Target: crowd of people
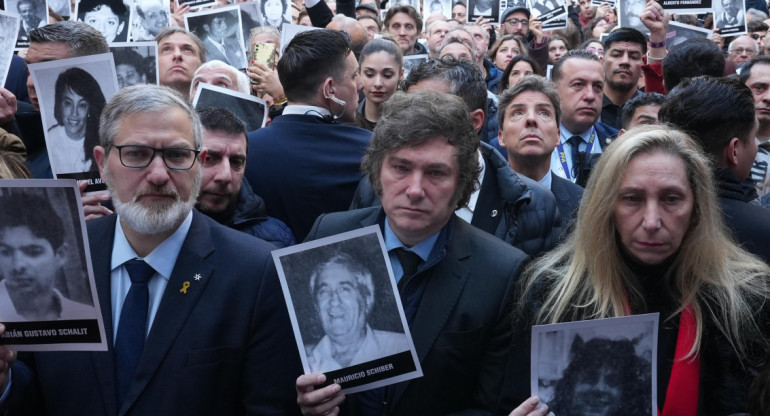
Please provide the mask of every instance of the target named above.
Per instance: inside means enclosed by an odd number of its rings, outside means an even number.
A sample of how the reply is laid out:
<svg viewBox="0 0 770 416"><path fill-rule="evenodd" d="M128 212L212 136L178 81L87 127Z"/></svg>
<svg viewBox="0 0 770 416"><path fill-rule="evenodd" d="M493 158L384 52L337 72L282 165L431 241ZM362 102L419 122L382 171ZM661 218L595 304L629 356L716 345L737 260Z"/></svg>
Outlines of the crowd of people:
<svg viewBox="0 0 770 416"><path fill-rule="evenodd" d="M13 58L5 86L0 89L0 179L52 178L50 159L73 153L72 170L98 171L109 192L81 194L92 265L109 351L17 353L12 346L0 346L0 413L11 415L153 415L157 414L356 415L508 414L516 416L587 414L650 414L650 402L638 399L651 380L628 369L641 365L629 340L594 339L572 343L575 357L550 403L530 394L531 326L659 312L654 398L660 415L762 415L770 412L770 243L770 44L764 43L770 21L765 1L746 0L740 17L724 6L719 19L744 18L747 35L689 39L673 46L670 21L713 29L715 14L671 16L657 1L627 2L638 27L607 4L569 1L567 28L549 31L524 3L495 11L494 2L435 2L423 16L412 4L366 0L263 0L248 32L246 70L240 46L227 41L237 15L210 14L196 31L183 28L191 6L143 0L135 5L140 21L129 23L125 4L85 0L71 20L49 12L49 24L21 21L28 49ZM370 326L366 319L378 294L362 261L342 252L319 264L308 281L324 337L306 348L311 372L305 375L271 251L372 225L380 227L423 377L348 395L321 372L366 361L371 352L398 350L408 344L402 334ZM61 223L21 215L23 204L50 205L46 200L11 201L0 197L0 299L7 314L34 320L66 319L72 310L92 308L69 299L49 279L62 265ZM158 43L157 86L146 72L146 58L131 50L114 54L120 90L106 100L92 74L75 67L59 74L53 91L37 90L24 65L106 53L110 43L128 38ZM269 105L268 125L253 131L228 108L194 109L191 103L201 82L260 97ZM290 23L320 28L300 33L281 46L281 31ZM46 129L39 109L44 99L53 101L56 125ZM252 54L268 44L275 59L259 60ZM410 55L427 55L425 62L405 70ZM633 363L615 369L610 361Z"/></svg>

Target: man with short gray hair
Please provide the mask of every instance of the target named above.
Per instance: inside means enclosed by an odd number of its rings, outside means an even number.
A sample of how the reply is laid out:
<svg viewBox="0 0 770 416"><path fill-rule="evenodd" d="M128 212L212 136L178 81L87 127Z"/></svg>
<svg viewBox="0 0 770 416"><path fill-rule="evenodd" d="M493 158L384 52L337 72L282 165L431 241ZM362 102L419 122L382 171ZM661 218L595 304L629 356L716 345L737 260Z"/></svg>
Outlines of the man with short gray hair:
<svg viewBox="0 0 770 416"><path fill-rule="evenodd" d="M140 85L121 89L104 108L101 118L100 144L93 152L113 201L116 214L89 221L88 232L95 279L110 350L84 353L50 352L35 354L29 368L18 361L13 368L13 381L5 404L11 407L8 414L45 414L45 409L59 415L138 415L161 414L208 415L260 414L282 415L296 412L291 386L301 370L285 303L281 300L280 284L270 255L273 245L222 225L193 209L200 186L206 150L202 146L202 126L195 111L182 96L167 87ZM0 357L6 357L0 377L0 389L6 389L13 357L5 346L0 346ZM26 397L41 397L33 401Z"/></svg>

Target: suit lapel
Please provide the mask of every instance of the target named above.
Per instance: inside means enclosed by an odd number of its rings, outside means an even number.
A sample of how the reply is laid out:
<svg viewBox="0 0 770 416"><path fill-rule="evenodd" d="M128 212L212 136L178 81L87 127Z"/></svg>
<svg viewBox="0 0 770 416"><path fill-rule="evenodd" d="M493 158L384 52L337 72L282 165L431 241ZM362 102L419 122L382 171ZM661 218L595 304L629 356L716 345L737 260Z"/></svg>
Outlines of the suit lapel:
<svg viewBox="0 0 770 416"><path fill-rule="evenodd" d="M163 295L149 334L132 383L127 393L120 415L125 414L146 387L184 325L211 278L214 267L203 260L214 251L209 226L203 216L194 210L193 220ZM185 294L180 290L186 286L185 282L190 282ZM200 280L195 279L200 274Z"/></svg>
<svg viewBox="0 0 770 416"><path fill-rule="evenodd" d="M117 409L116 398L115 374L113 348L113 331L111 293L111 259L114 237L115 225L117 217L113 215L104 220L93 220L100 221L98 226L89 227L89 243L91 251L91 258L97 293L103 319L108 348L108 352L94 352L90 353L96 376L101 387L101 394L109 414L115 414Z"/></svg>
<svg viewBox="0 0 770 416"><path fill-rule="evenodd" d="M429 270L430 275L415 318L411 331L419 361L423 362L438 336L444 328L447 321L459 300L471 272L463 262L471 256L471 251L467 240L464 236L464 227L471 227L458 218L454 218L455 223L453 239L444 258ZM411 381L395 384L393 404L396 404Z"/></svg>

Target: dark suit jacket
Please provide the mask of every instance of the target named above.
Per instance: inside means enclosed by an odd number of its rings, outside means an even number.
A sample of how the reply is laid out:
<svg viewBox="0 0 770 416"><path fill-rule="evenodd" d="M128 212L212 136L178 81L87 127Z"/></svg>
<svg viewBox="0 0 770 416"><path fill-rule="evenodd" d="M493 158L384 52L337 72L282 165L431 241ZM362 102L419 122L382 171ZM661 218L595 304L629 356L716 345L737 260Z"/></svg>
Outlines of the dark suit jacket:
<svg viewBox="0 0 770 416"><path fill-rule="evenodd" d="M301 372L296 346L268 244L251 236L220 225L196 211L191 226L163 296L125 401L120 409L116 403L112 337L113 329L110 289L110 265L116 216L90 221L88 227L94 274L110 350L105 352L49 352L33 354L29 364L36 376L42 401L21 404L28 407L14 414L81 415L263 415L267 414L282 415L297 411L294 381ZM186 294L179 293L184 281L190 281L190 286ZM14 380L12 394L21 389ZM192 279L197 273L203 277L198 282ZM29 409L43 404L46 409Z"/></svg>
<svg viewBox="0 0 770 416"><path fill-rule="evenodd" d="M564 236L576 218L579 205L581 201L584 190L583 188L551 172L551 191L555 198L559 211L562 216L562 224L563 234Z"/></svg>
<svg viewBox="0 0 770 416"><path fill-rule="evenodd" d="M308 115L281 115L268 126L249 133L249 149L245 175L256 193L264 199L268 215L285 222L294 233L297 241L303 241L319 214L347 210L362 174L360 164L373 132L352 126L326 123L319 117Z"/></svg>
<svg viewBox="0 0 770 416"><path fill-rule="evenodd" d="M453 216L453 234L445 247L436 247L428 260L413 278L426 279L426 286L410 329L423 372L424 377L392 385L394 395L388 413L394 415L444 415L465 410L472 414L485 414L494 410L499 399L504 373L504 363L511 339L511 305L515 283L527 258L525 254L492 236ZM308 235L308 241L375 224L383 225L384 213L380 207L369 208L320 216ZM354 408L356 399L354 395L348 397L349 406ZM437 254L437 263L431 259Z"/></svg>

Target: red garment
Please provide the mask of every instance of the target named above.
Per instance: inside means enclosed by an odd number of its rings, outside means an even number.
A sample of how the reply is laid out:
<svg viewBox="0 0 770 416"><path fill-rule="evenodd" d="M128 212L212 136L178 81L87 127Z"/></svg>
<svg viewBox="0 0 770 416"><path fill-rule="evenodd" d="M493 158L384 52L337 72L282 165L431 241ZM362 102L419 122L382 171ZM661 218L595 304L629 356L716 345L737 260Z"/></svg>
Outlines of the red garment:
<svg viewBox="0 0 770 416"><path fill-rule="evenodd" d="M666 94L666 92L663 80L662 67L662 61L651 64L646 64L642 65L642 69L645 81L645 93L656 92L663 94Z"/></svg>
<svg viewBox="0 0 770 416"><path fill-rule="evenodd" d="M662 412L658 411L661 416L696 416L698 407L698 401L700 374L700 359L698 355L689 359L685 358L695 342L696 332L696 324L692 308L690 305L681 313L680 318L674 362L666 394L666 400Z"/></svg>
<svg viewBox="0 0 770 416"><path fill-rule="evenodd" d="M586 27L585 26L593 19L591 18L585 17L582 12L578 14L579 21L581 26L581 29Z"/></svg>

